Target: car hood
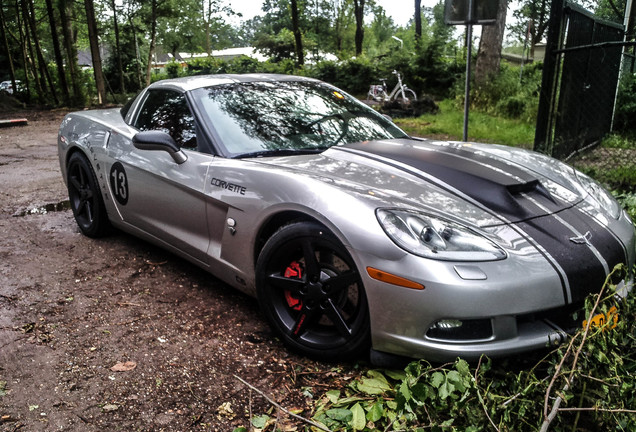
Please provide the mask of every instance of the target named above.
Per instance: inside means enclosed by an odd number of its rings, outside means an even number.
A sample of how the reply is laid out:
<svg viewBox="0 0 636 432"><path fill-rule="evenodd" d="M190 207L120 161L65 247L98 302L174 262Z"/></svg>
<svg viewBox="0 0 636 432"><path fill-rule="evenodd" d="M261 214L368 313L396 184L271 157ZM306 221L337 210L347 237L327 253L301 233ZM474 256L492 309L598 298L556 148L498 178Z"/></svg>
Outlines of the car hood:
<svg viewBox="0 0 636 432"><path fill-rule="evenodd" d="M269 158L262 160L330 183L385 201L386 206L433 207L463 219L467 219L479 226L490 226L523 221L562 211L575 205L584 198L585 192L578 182L574 170L561 162L534 152L502 146L472 143L444 142L415 139L396 139L355 143L331 148L320 155L299 157Z"/></svg>

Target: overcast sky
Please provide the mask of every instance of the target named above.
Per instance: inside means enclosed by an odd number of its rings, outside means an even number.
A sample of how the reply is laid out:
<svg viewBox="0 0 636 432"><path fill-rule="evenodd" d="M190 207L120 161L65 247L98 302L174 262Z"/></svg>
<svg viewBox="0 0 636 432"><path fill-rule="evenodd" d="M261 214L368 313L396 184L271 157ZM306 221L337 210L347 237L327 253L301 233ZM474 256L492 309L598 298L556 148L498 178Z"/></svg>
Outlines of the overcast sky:
<svg viewBox="0 0 636 432"><path fill-rule="evenodd" d="M414 0L376 0L376 3L380 5L384 8L388 15L392 17L395 23L402 26L406 24L413 15L414 11ZM243 14L242 20L249 19L262 13L261 6L264 0L226 0L235 11ZM431 7L437 4L438 0L423 0L422 7Z"/></svg>

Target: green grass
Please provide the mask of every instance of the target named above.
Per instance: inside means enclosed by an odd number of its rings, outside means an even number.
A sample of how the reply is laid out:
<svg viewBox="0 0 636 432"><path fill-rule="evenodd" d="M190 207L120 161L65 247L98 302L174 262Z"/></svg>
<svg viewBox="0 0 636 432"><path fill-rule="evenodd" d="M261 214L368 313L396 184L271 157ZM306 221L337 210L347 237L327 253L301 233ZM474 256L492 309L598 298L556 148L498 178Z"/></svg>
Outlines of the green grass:
<svg viewBox="0 0 636 432"><path fill-rule="evenodd" d="M603 139L601 144L603 148L626 149L636 149L636 137L627 137L616 134L612 134L607 136Z"/></svg>
<svg viewBox="0 0 636 432"><path fill-rule="evenodd" d="M636 184L636 168L632 154L622 153L636 148L636 138L617 135L610 135L603 140L601 146L570 162L577 168L598 180L612 190L632 218L636 221L636 196L633 191ZM533 147L535 126L519 120L507 119L471 110L469 117L468 141L495 143L530 149ZM463 110L457 108L452 99L439 102L440 111L436 114L426 114L416 118L399 118L393 119L404 131L414 136L448 140L461 140L463 135Z"/></svg>
<svg viewBox="0 0 636 432"><path fill-rule="evenodd" d="M468 136L469 141L501 144L525 148L532 148L534 140L535 125L526 123L519 120L501 118L471 110L469 115ZM461 140L463 136L463 110L457 109L452 100L444 100L439 103L440 111L436 114L426 114L416 118L393 119L407 133L414 136L451 140Z"/></svg>

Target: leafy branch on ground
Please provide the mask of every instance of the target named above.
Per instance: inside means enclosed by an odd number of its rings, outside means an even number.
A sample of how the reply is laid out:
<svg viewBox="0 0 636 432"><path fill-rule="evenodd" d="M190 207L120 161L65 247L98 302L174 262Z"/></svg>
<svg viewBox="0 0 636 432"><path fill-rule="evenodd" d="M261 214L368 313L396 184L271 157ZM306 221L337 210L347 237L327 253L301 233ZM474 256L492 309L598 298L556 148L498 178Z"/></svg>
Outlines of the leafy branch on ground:
<svg viewBox="0 0 636 432"><path fill-rule="evenodd" d="M636 383L633 376L636 370L636 293L615 282L624 279L627 273L624 266L617 266L608 278L601 292L587 297L584 310L573 318L580 324L580 330L571 336L568 343L546 353L544 357L529 363L527 359L492 360L483 356L475 366L461 359L449 364L433 365L423 360L411 362L404 370L386 370L368 369L346 385L328 390L316 400L311 420L315 425L304 422L307 431L470 431L550 431L554 432L584 430L636 430ZM275 431L262 422L256 430Z"/></svg>

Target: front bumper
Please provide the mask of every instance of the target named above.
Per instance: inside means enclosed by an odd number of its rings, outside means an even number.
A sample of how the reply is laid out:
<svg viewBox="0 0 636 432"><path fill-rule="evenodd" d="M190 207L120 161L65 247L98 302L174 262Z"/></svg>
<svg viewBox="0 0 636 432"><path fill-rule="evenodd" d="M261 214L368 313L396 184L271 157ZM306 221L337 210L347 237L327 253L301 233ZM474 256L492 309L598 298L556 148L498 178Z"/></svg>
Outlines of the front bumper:
<svg viewBox="0 0 636 432"><path fill-rule="evenodd" d="M498 357L547 348L561 344L573 332L580 328L584 319L580 313L575 317L574 312L582 310L583 302L569 303L564 295L560 277L542 255L520 243L515 250L508 250L510 256L502 261L462 264L428 260L407 254L391 262L369 254L361 258L372 266L417 282L426 287L420 291L386 284L364 276L371 317L372 343L373 350L414 358L422 358L432 361L451 361L458 357L470 360L481 356ZM627 265L633 269L636 243L633 225L623 226L621 237L627 250ZM462 331L449 331L446 338L443 331L430 332L432 328L452 327L458 321L469 328ZM621 285L623 296L633 287L634 275L632 271ZM599 287L587 287L588 292L600 291Z"/></svg>

